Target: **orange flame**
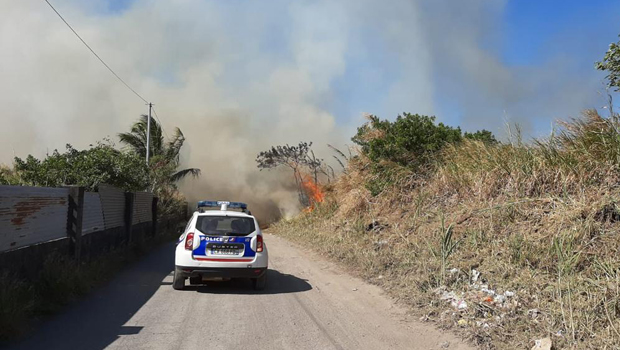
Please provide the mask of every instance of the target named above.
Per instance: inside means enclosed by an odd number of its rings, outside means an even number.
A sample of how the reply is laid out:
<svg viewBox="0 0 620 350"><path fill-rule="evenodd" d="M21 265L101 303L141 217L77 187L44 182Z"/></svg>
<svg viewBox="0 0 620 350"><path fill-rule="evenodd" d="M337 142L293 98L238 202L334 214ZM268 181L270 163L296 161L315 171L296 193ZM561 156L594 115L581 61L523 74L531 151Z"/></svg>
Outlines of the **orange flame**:
<svg viewBox="0 0 620 350"><path fill-rule="evenodd" d="M307 209L308 211L312 211L317 203L320 203L324 201L324 194L321 189L319 184L314 182L311 176L307 175L303 179L302 185L308 197L309 201L309 206Z"/></svg>

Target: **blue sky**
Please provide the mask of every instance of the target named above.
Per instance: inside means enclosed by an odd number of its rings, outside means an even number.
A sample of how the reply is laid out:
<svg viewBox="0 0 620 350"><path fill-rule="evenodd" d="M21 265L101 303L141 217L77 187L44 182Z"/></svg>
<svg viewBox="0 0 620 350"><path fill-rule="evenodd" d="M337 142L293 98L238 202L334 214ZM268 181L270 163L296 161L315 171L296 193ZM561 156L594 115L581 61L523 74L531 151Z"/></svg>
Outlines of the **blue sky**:
<svg viewBox="0 0 620 350"><path fill-rule="evenodd" d="M591 63L601 58L606 48L611 41L615 41L620 31L620 2L609 0L559 0L537 1L530 0L526 1L509 1L503 17L504 25L502 56L508 63L516 65L529 65L542 63L551 56L559 54L564 49L582 64ZM572 45L562 48L552 43L557 39L565 39L570 36L574 37L569 41Z"/></svg>

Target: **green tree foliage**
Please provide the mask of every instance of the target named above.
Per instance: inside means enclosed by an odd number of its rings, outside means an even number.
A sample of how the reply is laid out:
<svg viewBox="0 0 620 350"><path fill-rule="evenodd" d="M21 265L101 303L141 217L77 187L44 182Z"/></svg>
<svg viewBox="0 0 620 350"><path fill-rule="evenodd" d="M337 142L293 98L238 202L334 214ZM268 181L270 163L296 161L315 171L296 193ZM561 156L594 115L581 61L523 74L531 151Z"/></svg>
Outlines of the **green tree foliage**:
<svg viewBox="0 0 620 350"><path fill-rule="evenodd" d="M158 122L151 117L151 130L149 171L151 176L151 190L158 195L166 191L170 188L176 189L176 183L182 179L189 175L196 177L200 176L200 169L194 168L179 169L180 163L180 152L185 141L185 137L180 129L176 128L171 139L167 142L165 141L162 129ZM142 159L146 157L146 141L148 116L142 115L140 119L133 125L130 132L118 134L120 141L128 147L131 152Z"/></svg>
<svg viewBox="0 0 620 350"><path fill-rule="evenodd" d="M369 122L358 128L357 134L351 140L361 146L364 153L373 161L388 160L402 165L416 167L427 163L435 153L442 149L445 144L460 141L462 137L460 128L454 128L440 123L435 125L435 117L424 116L416 114L403 113L403 116L399 115L395 121L381 120L375 116L369 116Z"/></svg>
<svg viewBox="0 0 620 350"><path fill-rule="evenodd" d="M490 131L484 130L462 134L461 129L448 126L442 123L435 123L435 117L404 113L403 115L399 115L395 121L382 120L375 116L370 116L368 122L358 128L357 133L351 140L361 146L361 152L373 161L371 169L372 173L366 185L373 196L378 194L391 186L405 169L412 170L419 173L423 173L436 161L440 159L439 152L447 145L461 142L464 138L491 144L499 143Z"/></svg>
<svg viewBox="0 0 620 350"><path fill-rule="evenodd" d="M608 81L608 86L615 89L617 92L620 87L620 41L616 43L611 43L608 50L605 55L602 61L596 63L595 67L599 70L608 72L608 74L606 77Z"/></svg>
<svg viewBox="0 0 620 350"><path fill-rule="evenodd" d="M477 141L480 141L487 144L492 145L498 144L499 142L491 132L483 129L484 130L480 130L473 133L465 132L463 136L464 138Z"/></svg>
<svg viewBox="0 0 620 350"><path fill-rule="evenodd" d="M0 185L17 185L21 184L21 178L20 178L18 173L12 168L5 165L0 164Z"/></svg>
<svg viewBox="0 0 620 350"><path fill-rule="evenodd" d="M16 157L14 161L14 173L19 174L20 184L25 185L55 187L67 185L76 185L83 186L90 191L96 190L100 184L104 183L113 185L129 191L144 191L148 186L148 171L142 159L132 154L122 152L114 148L110 141L103 141L88 149L80 151L67 144L65 153L61 153L57 150L40 160L31 155L23 159Z"/></svg>
<svg viewBox="0 0 620 350"><path fill-rule="evenodd" d="M173 213L183 206L185 199L178 191L177 182L188 176L198 177L201 171L197 168L190 168L180 169L180 153L185 141L185 137L179 128L175 128L171 139L166 141L163 135L163 129L157 121L151 118L150 141L150 156L148 170L150 183L148 189L159 198L160 215L164 216ZM130 132L118 134L120 141L127 146L128 152L141 159L143 164L146 154L146 140L148 116L144 115L132 126Z"/></svg>

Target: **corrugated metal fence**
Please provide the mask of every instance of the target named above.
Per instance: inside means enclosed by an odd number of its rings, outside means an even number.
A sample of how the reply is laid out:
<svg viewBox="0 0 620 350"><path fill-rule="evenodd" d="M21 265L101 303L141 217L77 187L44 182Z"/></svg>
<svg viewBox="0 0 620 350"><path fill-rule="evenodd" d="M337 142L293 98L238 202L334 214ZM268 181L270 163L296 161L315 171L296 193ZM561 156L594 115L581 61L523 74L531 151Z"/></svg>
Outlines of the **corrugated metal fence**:
<svg viewBox="0 0 620 350"><path fill-rule="evenodd" d="M14 249L42 242L67 237L66 228L67 224L68 198L69 190L65 188L48 188L30 187L0 186L0 252Z"/></svg>
<svg viewBox="0 0 620 350"><path fill-rule="evenodd" d="M125 224L125 207L126 205L125 192L113 186L107 185L99 185L99 193L102 206L105 226L106 229L109 229L122 226Z"/></svg>
<svg viewBox="0 0 620 350"><path fill-rule="evenodd" d="M133 214L133 223L141 223L148 222L152 221L152 212L153 194L146 192L136 192L135 194Z"/></svg>
<svg viewBox="0 0 620 350"><path fill-rule="evenodd" d="M102 231L105 230L103 211L99 193L88 192L84 194L84 206L83 210L82 233L83 235L98 231Z"/></svg>
<svg viewBox="0 0 620 350"><path fill-rule="evenodd" d="M69 198L70 190L66 188L53 188L18 186L0 186L0 253L37 244L67 237L67 227L69 208ZM100 192L84 192L82 219L82 236L121 227L127 225L126 218L126 193L120 189L107 185L100 185ZM153 193L139 192L134 194L131 226L130 235L134 225L149 223L153 220Z"/></svg>

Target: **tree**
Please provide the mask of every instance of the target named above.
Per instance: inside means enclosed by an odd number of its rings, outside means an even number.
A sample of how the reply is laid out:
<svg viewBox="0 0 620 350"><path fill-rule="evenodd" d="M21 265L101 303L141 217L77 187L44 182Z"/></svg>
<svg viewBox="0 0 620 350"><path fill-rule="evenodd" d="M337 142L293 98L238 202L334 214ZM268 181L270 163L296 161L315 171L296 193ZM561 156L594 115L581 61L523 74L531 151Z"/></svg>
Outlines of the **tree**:
<svg viewBox="0 0 620 350"><path fill-rule="evenodd" d="M129 191L145 191L148 186L148 171L143 160L132 154L125 153L116 149L107 139L88 149L80 151L67 144L65 153L61 153L56 150L51 154L40 160L30 155L24 160L16 156L14 163L14 173L18 175L22 185L55 187L69 185L76 185L83 186L90 191L95 191L100 184L104 183L113 185Z"/></svg>
<svg viewBox="0 0 620 350"><path fill-rule="evenodd" d="M620 41L616 43L611 43L608 50L605 55L602 61L596 62L595 66L597 70L605 71L608 73L606 77L608 81L608 86L618 91L620 87Z"/></svg>
<svg viewBox="0 0 620 350"><path fill-rule="evenodd" d="M499 143L495 137L490 131L486 130L482 129L484 130L480 130L473 133L465 132L463 136L464 138L483 142L484 143L490 145L495 145Z"/></svg>
<svg viewBox="0 0 620 350"><path fill-rule="evenodd" d="M178 127L174 130L173 137L167 142L165 141L160 124L151 117L150 144L150 156L149 167L151 178L151 190L159 195L168 186L175 188L177 182L189 175L197 178L200 174L200 169L196 168L188 168L179 170L180 160L180 152L185 140L183 133ZM119 133L120 142L126 145L132 153L143 159L146 157L146 141L148 116L142 115L140 119L133 125L130 132L124 133Z"/></svg>
<svg viewBox="0 0 620 350"><path fill-rule="evenodd" d="M460 141L462 137L460 128L454 128L440 123L435 125L435 117L404 113L403 116L399 115L395 121L381 120L375 116L369 116L369 122L358 128L357 134L352 138L353 142L361 146L362 152L374 161L385 160L408 166L415 167L425 164L430 160L433 154L442 149L445 144Z"/></svg>
<svg viewBox="0 0 620 350"><path fill-rule="evenodd" d="M10 167L3 164L0 164L0 185L17 185L21 184L22 181L19 175L15 170L15 169Z"/></svg>
<svg viewBox="0 0 620 350"><path fill-rule="evenodd" d="M283 146L272 146L269 150L261 152L257 155L256 161L259 169L272 169L281 166L289 167L293 172L300 202L305 206L309 206L309 201L303 186L304 180L302 172L302 168L307 168L314 174L314 183L318 183L318 174L322 170L323 160L315 157L314 153L311 149L312 143L301 142L296 146L291 146L287 144Z"/></svg>

